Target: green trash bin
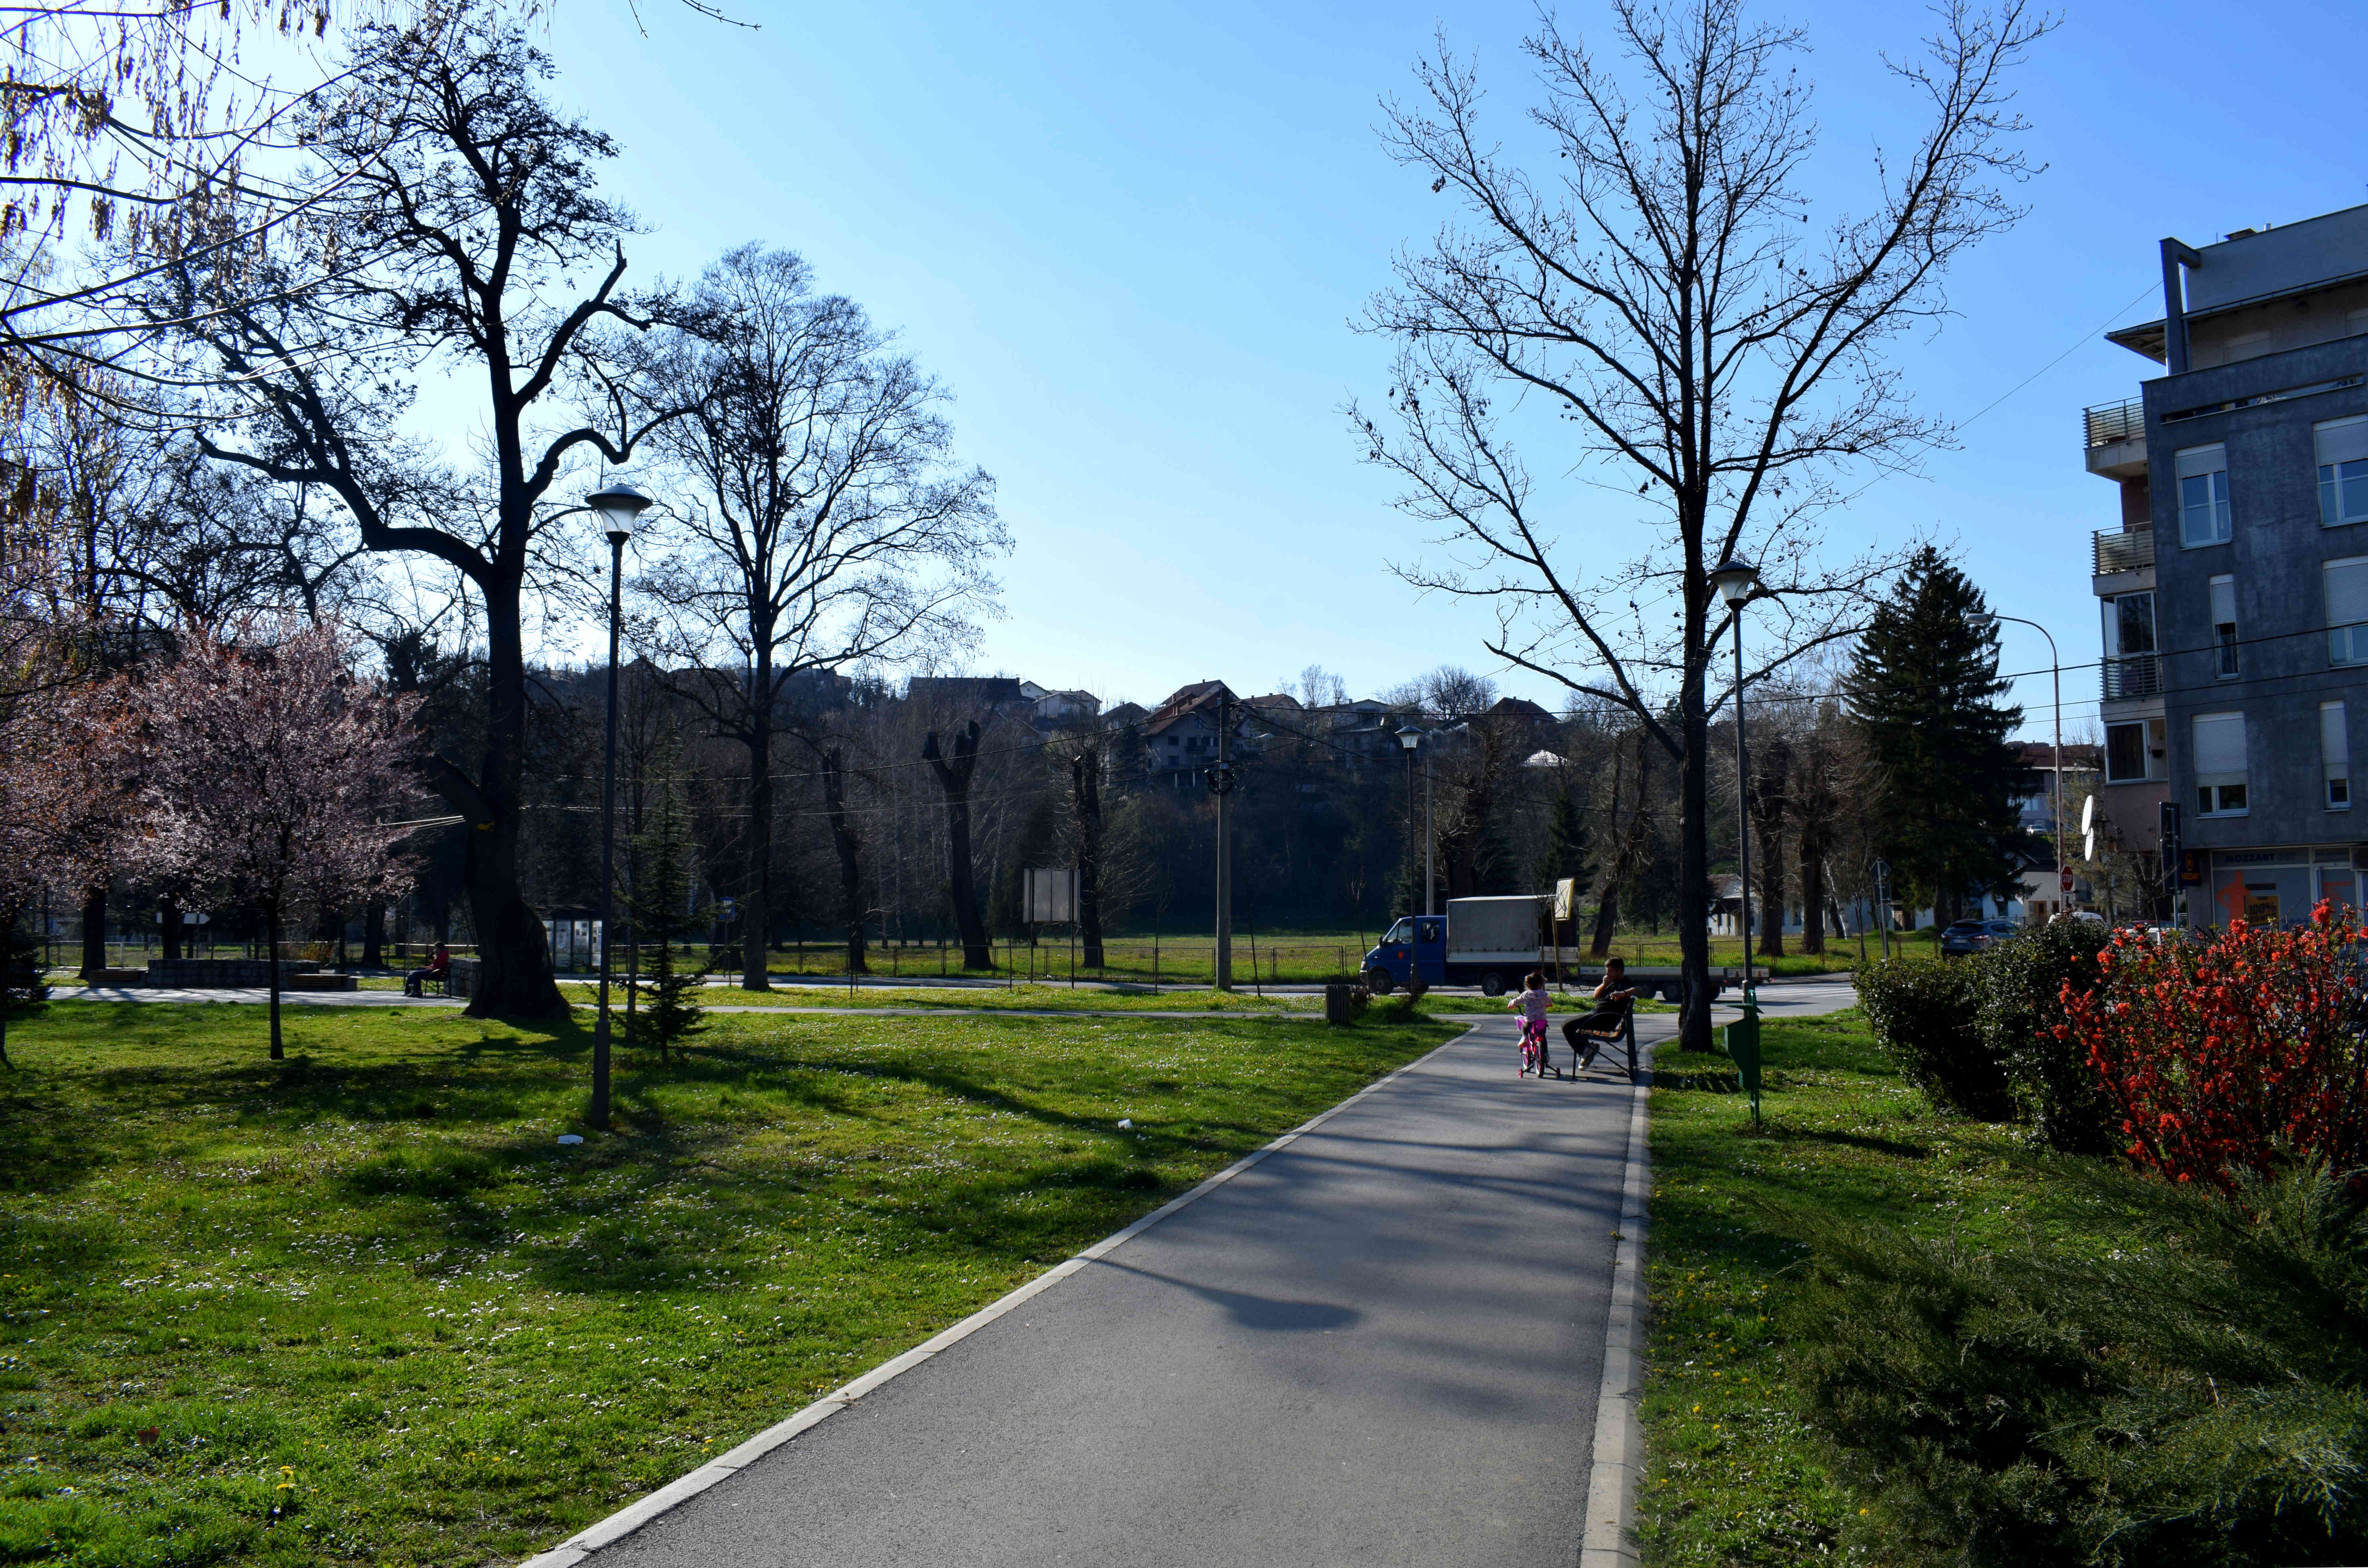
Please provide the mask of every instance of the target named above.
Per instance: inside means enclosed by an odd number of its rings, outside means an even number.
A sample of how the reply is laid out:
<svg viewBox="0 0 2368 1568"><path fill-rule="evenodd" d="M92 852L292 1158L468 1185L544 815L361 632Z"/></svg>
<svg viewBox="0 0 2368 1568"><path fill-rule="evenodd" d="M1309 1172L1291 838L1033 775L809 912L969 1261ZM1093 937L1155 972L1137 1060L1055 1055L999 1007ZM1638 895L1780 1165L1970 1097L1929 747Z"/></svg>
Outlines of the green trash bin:
<svg viewBox="0 0 2368 1568"><path fill-rule="evenodd" d="M1755 1125L1760 1121L1761 1072L1760 1040L1761 1022L1754 991L1746 990L1742 1016L1724 1028L1725 1051L1737 1067L1740 1080L1747 1094Z"/></svg>

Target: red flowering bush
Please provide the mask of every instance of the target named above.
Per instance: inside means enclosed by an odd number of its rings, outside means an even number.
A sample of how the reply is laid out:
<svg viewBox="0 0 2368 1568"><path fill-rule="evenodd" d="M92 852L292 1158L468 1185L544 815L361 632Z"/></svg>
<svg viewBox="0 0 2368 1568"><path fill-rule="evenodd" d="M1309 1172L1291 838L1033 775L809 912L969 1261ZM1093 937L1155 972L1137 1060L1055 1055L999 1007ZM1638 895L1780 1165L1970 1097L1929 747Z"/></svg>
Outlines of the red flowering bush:
<svg viewBox="0 0 2368 1568"><path fill-rule="evenodd" d="M2343 1174L2368 1169L2368 1038L2363 1038L2362 930L2351 911L2335 914L2322 902L2306 928L2261 928L2237 919L2208 943L2146 929L2119 932L2099 958L2103 980L2085 996L2066 986L2059 1038L2085 1049L2116 1109L2131 1158L2180 1183L2204 1183L2233 1193L2240 1172L2267 1173L2284 1156L2300 1154Z"/></svg>

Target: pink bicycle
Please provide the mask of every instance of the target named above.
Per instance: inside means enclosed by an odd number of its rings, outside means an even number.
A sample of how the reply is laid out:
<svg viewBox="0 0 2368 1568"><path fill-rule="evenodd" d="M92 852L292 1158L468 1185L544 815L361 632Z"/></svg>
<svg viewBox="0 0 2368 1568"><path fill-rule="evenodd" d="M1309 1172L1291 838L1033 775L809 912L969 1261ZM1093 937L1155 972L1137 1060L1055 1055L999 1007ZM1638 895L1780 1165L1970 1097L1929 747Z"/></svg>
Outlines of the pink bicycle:
<svg viewBox="0 0 2368 1568"><path fill-rule="evenodd" d="M1523 1022L1520 1047L1521 1065L1519 1075L1535 1074L1542 1077L1549 1071L1548 1024L1544 1018L1525 1018Z"/></svg>

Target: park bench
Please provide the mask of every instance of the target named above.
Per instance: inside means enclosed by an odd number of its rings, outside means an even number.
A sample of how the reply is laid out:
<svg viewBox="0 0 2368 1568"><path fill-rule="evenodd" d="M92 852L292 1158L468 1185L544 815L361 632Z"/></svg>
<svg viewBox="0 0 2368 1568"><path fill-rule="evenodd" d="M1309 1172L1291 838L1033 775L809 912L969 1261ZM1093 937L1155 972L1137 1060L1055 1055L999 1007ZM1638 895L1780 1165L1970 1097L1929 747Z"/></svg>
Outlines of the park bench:
<svg viewBox="0 0 2368 1568"><path fill-rule="evenodd" d="M1632 1003L1624 1011L1619 1028L1611 1030L1582 1029L1574 1031L1576 1039L1572 1039L1573 1060L1571 1073L1575 1078L1579 1069L1581 1052L1576 1040L1584 1039L1599 1042L1599 1049L1624 1046L1627 1075L1632 1083L1635 1080L1638 1069L1638 1052L1634 1007Z"/></svg>

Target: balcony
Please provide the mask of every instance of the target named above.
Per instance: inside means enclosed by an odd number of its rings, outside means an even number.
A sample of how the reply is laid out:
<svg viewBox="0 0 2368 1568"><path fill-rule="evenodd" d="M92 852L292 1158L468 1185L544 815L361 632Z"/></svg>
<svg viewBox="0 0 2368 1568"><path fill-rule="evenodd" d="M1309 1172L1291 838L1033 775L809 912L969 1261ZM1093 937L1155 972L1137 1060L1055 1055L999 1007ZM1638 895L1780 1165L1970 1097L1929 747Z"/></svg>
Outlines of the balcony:
<svg viewBox="0 0 2368 1568"><path fill-rule="evenodd" d="M2157 695L2162 691L2159 660L2152 655L2126 657L2107 657L2101 664L2103 699L2108 701L2124 700Z"/></svg>
<svg viewBox="0 0 2368 1568"><path fill-rule="evenodd" d="M2152 528L2129 531L2097 531L2093 537L2093 572L2100 576L2149 568L2155 564L2155 544Z"/></svg>
<svg viewBox="0 0 2368 1568"><path fill-rule="evenodd" d="M2139 400L2127 400L2118 403L2093 406L2083 410L2085 462L2089 472L2118 480L2136 478L2146 472L2146 422L2143 403Z"/></svg>
<svg viewBox="0 0 2368 1568"><path fill-rule="evenodd" d="M2115 403L2096 405L2083 410L2085 446L2092 448L2145 438L2145 423L2143 401L2133 399Z"/></svg>

